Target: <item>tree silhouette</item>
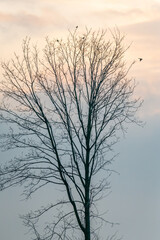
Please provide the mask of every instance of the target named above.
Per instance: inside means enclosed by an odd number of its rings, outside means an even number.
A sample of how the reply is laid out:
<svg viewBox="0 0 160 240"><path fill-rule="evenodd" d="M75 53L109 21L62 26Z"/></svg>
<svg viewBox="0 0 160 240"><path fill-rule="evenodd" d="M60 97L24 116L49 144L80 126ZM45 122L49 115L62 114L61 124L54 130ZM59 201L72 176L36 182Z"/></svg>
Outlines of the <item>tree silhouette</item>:
<svg viewBox="0 0 160 240"><path fill-rule="evenodd" d="M23 55L21 59L18 55L8 63L2 62L4 77L0 84L0 90L4 97L0 109L1 113L0 117L1 121L7 123L10 131L1 135L1 147L6 150L13 149L23 150L20 155L5 163L1 160L0 175L0 186L1 190L17 185L25 185L24 193L28 199L34 192L49 184L51 189L58 185L60 189L65 189L65 199L47 206L23 216L24 224L32 230L36 240L41 239L49 240L54 239L82 239L89 240L98 238L93 224L95 219L97 225L101 220L105 221L95 207L95 203L103 197L103 192L109 188L108 178L111 173L109 166L115 156L110 154L113 146L117 141L119 131L125 131L125 123L138 122L134 117L141 102L133 97L135 85L134 80L126 78L129 70L123 59L126 50L123 46L123 38L117 29L112 35L112 39L108 40L106 31L95 32L89 29L82 35L76 28L74 32L69 32L68 38L64 41L60 39L46 40L46 45L43 51L44 55L42 59L36 46L30 48L30 41L27 37L22 44ZM37 229L38 221L43 215L59 206L64 207L66 211L59 211L57 217L54 217L53 221L44 228L42 236ZM71 206L69 211L64 206Z"/></svg>

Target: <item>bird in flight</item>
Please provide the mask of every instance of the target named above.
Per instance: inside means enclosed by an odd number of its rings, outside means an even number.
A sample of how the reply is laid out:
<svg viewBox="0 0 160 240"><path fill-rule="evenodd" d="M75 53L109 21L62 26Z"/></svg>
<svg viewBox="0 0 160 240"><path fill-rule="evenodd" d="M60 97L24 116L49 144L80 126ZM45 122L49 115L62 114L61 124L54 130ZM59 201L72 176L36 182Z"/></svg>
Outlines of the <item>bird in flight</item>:
<svg viewBox="0 0 160 240"><path fill-rule="evenodd" d="M140 62L141 61L144 60L142 58L138 58Z"/></svg>
<svg viewBox="0 0 160 240"><path fill-rule="evenodd" d="M78 28L78 26L75 27Z"/></svg>

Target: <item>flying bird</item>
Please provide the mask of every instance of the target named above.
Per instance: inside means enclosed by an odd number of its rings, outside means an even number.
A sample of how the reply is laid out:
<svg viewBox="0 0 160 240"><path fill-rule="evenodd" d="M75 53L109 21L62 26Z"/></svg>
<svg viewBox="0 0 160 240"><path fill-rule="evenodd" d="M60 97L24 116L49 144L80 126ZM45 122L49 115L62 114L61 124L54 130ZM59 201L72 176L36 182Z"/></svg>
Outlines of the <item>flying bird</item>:
<svg viewBox="0 0 160 240"><path fill-rule="evenodd" d="M78 28L78 26L75 27Z"/></svg>
<svg viewBox="0 0 160 240"><path fill-rule="evenodd" d="M141 61L144 60L142 58L138 58L140 62Z"/></svg>

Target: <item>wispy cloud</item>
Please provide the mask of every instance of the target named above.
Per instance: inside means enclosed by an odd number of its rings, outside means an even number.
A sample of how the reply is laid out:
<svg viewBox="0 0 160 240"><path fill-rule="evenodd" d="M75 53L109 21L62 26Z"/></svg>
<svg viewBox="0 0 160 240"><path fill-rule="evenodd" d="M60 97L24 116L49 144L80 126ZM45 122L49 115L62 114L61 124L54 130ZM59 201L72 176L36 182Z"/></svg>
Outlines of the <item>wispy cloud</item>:
<svg viewBox="0 0 160 240"><path fill-rule="evenodd" d="M1 12L0 13L0 23L3 24L8 24L17 25L25 28L29 28L31 29L37 27L44 27L49 26L53 24L58 25L62 24L62 23L67 20L64 18L59 14L55 11L54 13L52 10L52 16L50 11L45 9L42 14L43 15L39 16L22 11L17 14L9 14Z"/></svg>
<svg viewBox="0 0 160 240"><path fill-rule="evenodd" d="M111 9L107 9L96 11L94 11L90 12L90 17L96 21L99 21L100 24L100 21L103 25L104 23L109 25L111 24L120 25L124 25L129 22L130 23L134 23L142 20L143 18L144 20L144 14L142 10L138 9L134 8L136 9L120 10L113 9L109 8Z"/></svg>
<svg viewBox="0 0 160 240"><path fill-rule="evenodd" d="M28 13L22 12L20 13L15 15L13 14L7 14L0 12L0 20L1 24L4 23L17 24L15 25L27 26L25 25L32 26L30 25L34 26L43 25L44 23L41 18L31 14L26 14Z"/></svg>

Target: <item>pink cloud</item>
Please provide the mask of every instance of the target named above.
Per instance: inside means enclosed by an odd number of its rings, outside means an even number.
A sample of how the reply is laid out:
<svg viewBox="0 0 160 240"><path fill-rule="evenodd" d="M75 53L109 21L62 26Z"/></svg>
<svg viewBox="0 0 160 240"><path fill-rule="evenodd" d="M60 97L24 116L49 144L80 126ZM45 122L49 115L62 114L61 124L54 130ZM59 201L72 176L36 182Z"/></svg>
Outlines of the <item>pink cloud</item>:
<svg viewBox="0 0 160 240"><path fill-rule="evenodd" d="M54 11L52 11L52 16L51 13L45 9L46 10L42 11L42 14L38 16L36 15L25 12L24 11L16 14L12 14L0 12L0 23L3 24L11 24L19 26L26 28L30 28L31 30L36 27L46 27L55 24L55 25L59 25L66 21L61 15Z"/></svg>

